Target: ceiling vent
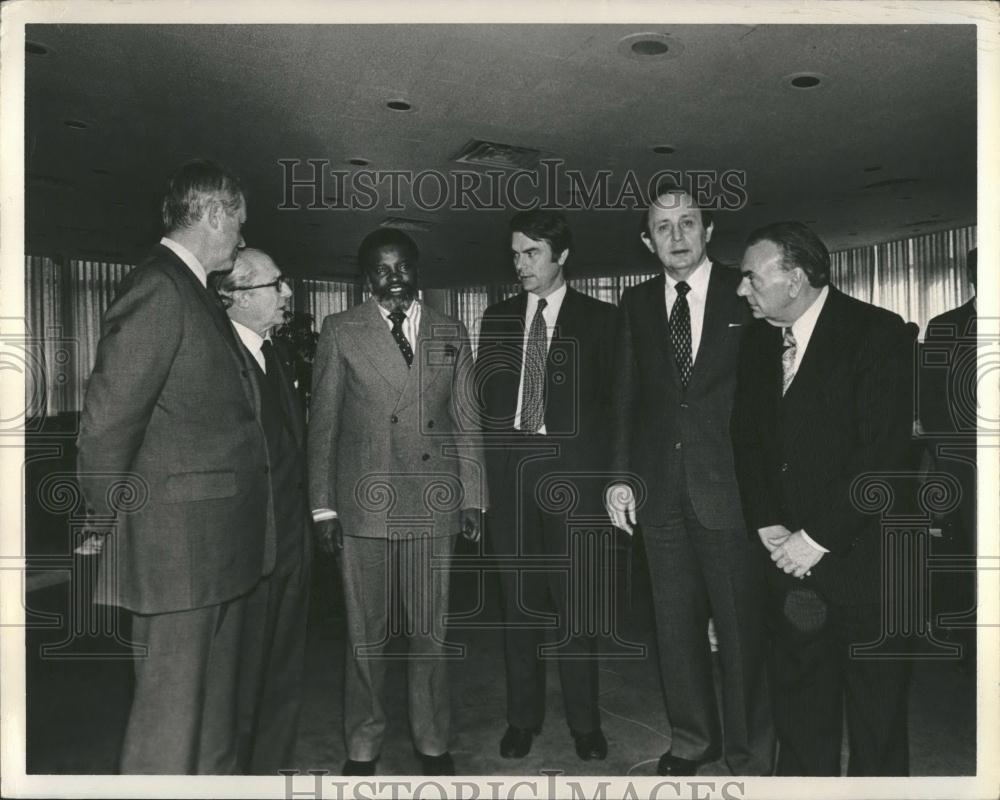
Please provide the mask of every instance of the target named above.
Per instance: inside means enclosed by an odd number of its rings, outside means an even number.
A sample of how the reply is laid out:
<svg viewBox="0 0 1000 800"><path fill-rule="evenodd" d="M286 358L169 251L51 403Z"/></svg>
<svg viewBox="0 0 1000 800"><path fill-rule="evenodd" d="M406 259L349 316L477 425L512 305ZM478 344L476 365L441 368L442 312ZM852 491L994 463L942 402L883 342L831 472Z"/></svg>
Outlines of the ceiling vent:
<svg viewBox="0 0 1000 800"><path fill-rule="evenodd" d="M402 217L388 217L380 223L380 227L385 227L414 232L426 232L431 230L433 224L429 221Z"/></svg>
<svg viewBox="0 0 1000 800"><path fill-rule="evenodd" d="M538 164L541 154L539 150L480 140L471 140L452 158L454 162L480 166L499 167L509 169L534 169Z"/></svg>

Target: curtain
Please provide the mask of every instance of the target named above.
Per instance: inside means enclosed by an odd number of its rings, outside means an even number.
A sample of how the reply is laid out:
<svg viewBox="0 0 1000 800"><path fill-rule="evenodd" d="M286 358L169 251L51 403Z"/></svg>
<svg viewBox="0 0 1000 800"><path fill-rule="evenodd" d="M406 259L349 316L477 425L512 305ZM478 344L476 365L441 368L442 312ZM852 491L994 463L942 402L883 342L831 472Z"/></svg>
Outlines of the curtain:
<svg viewBox="0 0 1000 800"><path fill-rule="evenodd" d="M921 338L930 319L967 301L972 294L966 278L966 253L976 245L976 230L974 225L831 254L831 282L847 294L890 310L919 325Z"/></svg>
<svg viewBox="0 0 1000 800"><path fill-rule="evenodd" d="M313 315L315 330L319 330L325 317L331 314L343 311L361 302L361 288L357 283L342 281L332 281L295 278L293 282L293 295L292 306L294 311L308 313Z"/></svg>

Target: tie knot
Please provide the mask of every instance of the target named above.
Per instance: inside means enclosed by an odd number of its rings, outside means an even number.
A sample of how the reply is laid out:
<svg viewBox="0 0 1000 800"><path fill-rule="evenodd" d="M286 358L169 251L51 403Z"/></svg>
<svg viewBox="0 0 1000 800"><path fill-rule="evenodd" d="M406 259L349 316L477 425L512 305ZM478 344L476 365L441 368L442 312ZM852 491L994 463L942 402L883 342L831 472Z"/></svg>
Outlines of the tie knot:
<svg viewBox="0 0 1000 800"><path fill-rule="evenodd" d="M675 284L675 291L679 297L685 297L691 288L685 281L680 281Z"/></svg>
<svg viewBox="0 0 1000 800"><path fill-rule="evenodd" d="M542 298L538 300L538 310L540 311L544 310L547 306L548 304L546 299Z"/></svg>
<svg viewBox="0 0 1000 800"><path fill-rule="evenodd" d="M796 341L791 327L787 327L783 329L783 345L787 348L796 346Z"/></svg>
<svg viewBox="0 0 1000 800"><path fill-rule="evenodd" d="M396 325L401 325L406 318L406 313L400 309L396 309L389 314L389 319Z"/></svg>

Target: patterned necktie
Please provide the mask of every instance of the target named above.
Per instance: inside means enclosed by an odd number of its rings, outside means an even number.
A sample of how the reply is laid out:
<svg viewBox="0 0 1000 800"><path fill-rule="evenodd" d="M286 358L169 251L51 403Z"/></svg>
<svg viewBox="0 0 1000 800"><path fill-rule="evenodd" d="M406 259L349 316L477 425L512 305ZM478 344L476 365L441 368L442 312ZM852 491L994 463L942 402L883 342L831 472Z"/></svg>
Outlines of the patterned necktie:
<svg viewBox="0 0 1000 800"><path fill-rule="evenodd" d="M389 318L392 323L391 333L397 344L409 368L412 364L414 355L410 344L403 331L403 322L406 318L406 313L398 308L389 314Z"/></svg>
<svg viewBox="0 0 1000 800"><path fill-rule="evenodd" d="M692 341L689 305L686 296L691 287L684 281L678 281L675 286L677 296L669 317L668 326L671 343L674 351L676 364L682 385L686 388L690 380L692 369Z"/></svg>
<svg viewBox="0 0 1000 800"><path fill-rule="evenodd" d="M786 393L795 375L795 363L797 351L797 343L790 327L783 328L783 343L782 362L783 384L782 395Z"/></svg>
<svg viewBox="0 0 1000 800"><path fill-rule="evenodd" d="M523 387L520 426L522 431L534 433L542 426L544 418L545 366L547 351L547 336L546 323L542 312L547 306L546 299L539 299L529 332L523 367Z"/></svg>

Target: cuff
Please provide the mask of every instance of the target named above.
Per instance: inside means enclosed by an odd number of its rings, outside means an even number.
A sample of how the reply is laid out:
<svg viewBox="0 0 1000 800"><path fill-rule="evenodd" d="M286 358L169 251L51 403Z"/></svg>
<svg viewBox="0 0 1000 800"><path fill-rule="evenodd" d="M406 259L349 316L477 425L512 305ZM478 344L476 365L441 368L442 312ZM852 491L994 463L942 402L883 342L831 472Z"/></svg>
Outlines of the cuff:
<svg viewBox="0 0 1000 800"><path fill-rule="evenodd" d="M338 518L337 512L331 509L322 508L324 509L316 509L312 510L312 517L314 522L316 522Z"/></svg>
<svg viewBox="0 0 1000 800"><path fill-rule="evenodd" d="M828 549L819 544L810 537L804 530L800 530L800 532L807 543L812 547L818 551L825 554L830 552Z"/></svg>

